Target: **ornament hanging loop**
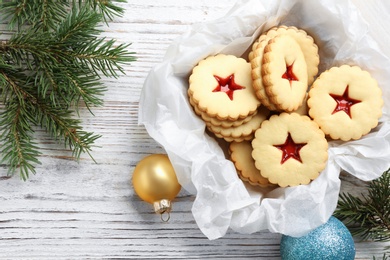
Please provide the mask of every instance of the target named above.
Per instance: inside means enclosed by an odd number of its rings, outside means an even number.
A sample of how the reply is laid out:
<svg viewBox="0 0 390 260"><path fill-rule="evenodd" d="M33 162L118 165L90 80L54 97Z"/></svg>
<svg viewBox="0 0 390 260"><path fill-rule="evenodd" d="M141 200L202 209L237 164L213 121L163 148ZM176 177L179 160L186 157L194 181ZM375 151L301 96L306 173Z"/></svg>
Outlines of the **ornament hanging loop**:
<svg viewBox="0 0 390 260"><path fill-rule="evenodd" d="M161 221L164 222L168 222L170 219L170 213L169 212L165 212L165 213L160 214ZM166 217L167 218L164 218L164 214Z"/></svg>

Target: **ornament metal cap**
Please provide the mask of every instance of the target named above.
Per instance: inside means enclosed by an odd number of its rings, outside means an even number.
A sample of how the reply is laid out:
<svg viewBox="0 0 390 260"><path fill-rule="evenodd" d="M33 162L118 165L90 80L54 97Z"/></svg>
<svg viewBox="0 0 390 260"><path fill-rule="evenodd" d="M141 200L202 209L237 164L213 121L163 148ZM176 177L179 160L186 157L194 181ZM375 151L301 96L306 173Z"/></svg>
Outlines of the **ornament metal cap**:
<svg viewBox="0 0 390 260"><path fill-rule="evenodd" d="M171 201L166 199L162 199L162 200L153 202L154 212L160 214L161 218L162 221L167 222L168 222L170 218L170 214L172 207ZM167 218L163 218L163 216L166 212L167 216Z"/></svg>

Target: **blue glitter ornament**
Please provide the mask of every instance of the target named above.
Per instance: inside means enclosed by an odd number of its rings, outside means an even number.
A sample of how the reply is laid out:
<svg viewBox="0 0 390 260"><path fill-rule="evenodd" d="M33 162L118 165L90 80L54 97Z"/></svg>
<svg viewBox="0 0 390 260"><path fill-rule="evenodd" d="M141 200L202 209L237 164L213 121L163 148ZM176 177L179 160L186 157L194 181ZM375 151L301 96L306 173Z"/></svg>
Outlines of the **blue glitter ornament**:
<svg viewBox="0 0 390 260"><path fill-rule="evenodd" d="M344 224L335 217L331 217L327 222L304 236L296 238L284 235L282 237L280 248L281 258L284 260L310 260L353 260L355 256L355 245L351 234Z"/></svg>

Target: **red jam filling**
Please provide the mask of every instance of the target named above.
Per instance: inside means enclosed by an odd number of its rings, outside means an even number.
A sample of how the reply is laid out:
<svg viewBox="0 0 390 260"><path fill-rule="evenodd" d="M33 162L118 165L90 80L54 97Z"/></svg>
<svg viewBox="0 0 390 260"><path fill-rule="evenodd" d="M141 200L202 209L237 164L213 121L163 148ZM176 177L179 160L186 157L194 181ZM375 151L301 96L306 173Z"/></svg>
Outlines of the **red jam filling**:
<svg viewBox="0 0 390 260"><path fill-rule="evenodd" d="M283 152L281 162L281 164L284 164L288 159L292 158L302 163L302 160L300 156L300 152L301 148L305 146L308 143L295 143L293 139L292 138L290 133L288 133L288 136L284 144L276 145L274 145L274 146Z"/></svg>
<svg viewBox="0 0 390 260"><path fill-rule="evenodd" d="M362 102L359 100L353 99L349 97L349 88L348 84L342 96L339 95L331 94L330 95L336 102L337 103L335 108L332 114L342 111L344 112L352 119L351 111L351 107L356 104Z"/></svg>
<svg viewBox="0 0 390 260"><path fill-rule="evenodd" d="M223 92L227 94L231 101L232 99L233 101L233 95L234 91L239 90L245 89L245 87L238 85L234 80L234 74L232 74L226 78L222 78L214 75L214 77L217 81L218 83L217 87L212 91L215 92Z"/></svg>
<svg viewBox="0 0 390 260"><path fill-rule="evenodd" d="M299 80L293 72L293 67L294 63L290 64L292 65L287 65L286 63L286 71L282 76L283 79L287 79L289 82L290 84L290 86L292 81L297 81Z"/></svg>

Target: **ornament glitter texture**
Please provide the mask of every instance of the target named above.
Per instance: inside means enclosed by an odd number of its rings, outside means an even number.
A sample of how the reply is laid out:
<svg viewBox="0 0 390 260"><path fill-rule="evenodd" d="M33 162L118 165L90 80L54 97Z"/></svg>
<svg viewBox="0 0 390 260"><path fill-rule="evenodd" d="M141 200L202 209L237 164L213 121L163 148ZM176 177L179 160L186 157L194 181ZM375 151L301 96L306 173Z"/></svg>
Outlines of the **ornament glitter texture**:
<svg viewBox="0 0 390 260"><path fill-rule="evenodd" d="M282 237L280 248L281 258L284 260L310 260L353 260L355 256L355 245L351 234L344 224L336 218L332 216L326 223L304 236L296 238L284 235Z"/></svg>

